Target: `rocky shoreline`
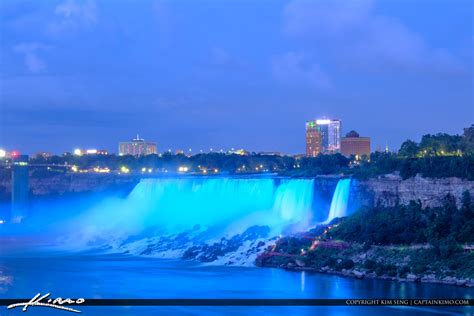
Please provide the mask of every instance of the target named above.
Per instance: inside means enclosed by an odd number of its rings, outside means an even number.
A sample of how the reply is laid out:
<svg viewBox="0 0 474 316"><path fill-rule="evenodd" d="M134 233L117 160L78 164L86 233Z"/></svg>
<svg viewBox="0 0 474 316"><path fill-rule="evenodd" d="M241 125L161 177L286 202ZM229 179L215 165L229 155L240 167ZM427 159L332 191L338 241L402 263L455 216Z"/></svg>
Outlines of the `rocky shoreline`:
<svg viewBox="0 0 474 316"><path fill-rule="evenodd" d="M279 268L291 271L304 271L329 274L360 279L378 279L402 282L409 282L432 283L468 287L474 287L474 278L473 271L474 253L470 244L460 248L445 258L437 256L435 247L427 243L406 245L372 245L325 238L331 227L319 227L315 230L277 239L273 245L268 247L256 257L255 264L260 267L268 267Z"/></svg>
<svg viewBox="0 0 474 316"><path fill-rule="evenodd" d="M411 282L428 283L450 285L465 287L474 287L474 279L460 279L448 276L438 280L435 275L425 275L407 274L406 278L385 276L379 276L374 272L366 273L368 272L351 269L344 269L339 271L326 267L319 269L310 267L300 266L296 263L292 263L285 266L277 267L290 271L306 271L310 272L328 274L359 279L377 279L404 282Z"/></svg>

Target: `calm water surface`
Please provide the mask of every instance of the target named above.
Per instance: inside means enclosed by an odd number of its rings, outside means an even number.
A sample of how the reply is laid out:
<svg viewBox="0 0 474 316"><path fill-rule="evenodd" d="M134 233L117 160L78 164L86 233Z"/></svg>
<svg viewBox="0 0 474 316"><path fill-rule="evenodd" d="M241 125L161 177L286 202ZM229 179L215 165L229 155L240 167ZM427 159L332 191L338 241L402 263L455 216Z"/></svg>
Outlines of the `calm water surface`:
<svg viewBox="0 0 474 316"><path fill-rule="evenodd" d="M53 297L118 298L473 298L474 290L460 287L425 284L403 283L378 280L358 280L328 275L303 272L290 272L274 269L204 266L189 262L111 255L63 256L35 256L33 257L3 257L0 261L0 269L5 277L9 275L11 282L0 285L0 297L5 298L15 298L32 297L37 293L51 293ZM422 308L418 309L399 307L88 307L85 306L78 308L86 315L255 315L424 315L473 315L473 308ZM11 315L72 315L71 313L38 307L31 307L25 314L19 309L11 310L1 307L0 316Z"/></svg>

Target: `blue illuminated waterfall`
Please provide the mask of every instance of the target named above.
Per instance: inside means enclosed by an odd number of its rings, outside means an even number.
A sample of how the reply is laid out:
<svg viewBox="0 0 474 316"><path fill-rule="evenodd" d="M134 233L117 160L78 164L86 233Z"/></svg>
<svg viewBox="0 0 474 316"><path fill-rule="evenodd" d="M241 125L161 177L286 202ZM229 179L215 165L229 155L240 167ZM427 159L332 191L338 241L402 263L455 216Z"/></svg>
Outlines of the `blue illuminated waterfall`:
<svg viewBox="0 0 474 316"><path fill-rule="evenodd" d="M142 179L125 200L109 200L80 216L75 222L74 227L81 227L68 242L72 243L93 244L97 242L120 243L131 236L139 235L145 232L162 235L181 232L199 225L200 229L212 230L215 237L241 233L251 226L260 225L270 227L273 234L279 234L289 226L305 230L311 222L314 180L308 179L236 178L163 178L161 179Z"/></svg>
<svg viewBox="0 0 474 316"><path fill-rule="evenodd" d="M142 179L125 198L115 195L104 195L92 203L80 204L71 200L63 202L52 208L46 202L37 217L29 219L29 226L20 226L24 231L14 233L28 236L28 240L42 240L52 247L67 251L105 251L173 258L181 258L226 264L230 262L254 262L256 255L274 243L278 235L286 235L306 231L316 225L328 223L335 218L347 216L351 179L339 179L333 194L331 190L331 181L317 182L313 179L213 177L177 177L168 178Z"/></svg>
<svg viewBox="0 0 474 316"><path fill-rule="evenodd" d="M265 247L271 244L272 237L305 231L318 224L319 218L327 216L325 224L337 217L347 216L350 179L339 179L331 201L330 210L315 202L315 181L311 179L259 178L220 178L181 177L174 178L142 179L126 198L109 198L85 211L69 222L63 242L69 250L104 249L141 255L150 255L175 258L189 256L195 258L206 257L200 260L216 260L213 253L209 253L210 249L219 249L214 252L220 254L223 261L249 260ZM244 253L244 258L237 259L235 255Z"/></svg>
<svg viewBox="0 0 474 316"><path fill-rule="evenodd" d="M350 188L351 179L342 179L338 181L335 191L333 195L329 212L328 216L324 224L331 222L335 218L339 218L347 216L348 204Z"/></svg>

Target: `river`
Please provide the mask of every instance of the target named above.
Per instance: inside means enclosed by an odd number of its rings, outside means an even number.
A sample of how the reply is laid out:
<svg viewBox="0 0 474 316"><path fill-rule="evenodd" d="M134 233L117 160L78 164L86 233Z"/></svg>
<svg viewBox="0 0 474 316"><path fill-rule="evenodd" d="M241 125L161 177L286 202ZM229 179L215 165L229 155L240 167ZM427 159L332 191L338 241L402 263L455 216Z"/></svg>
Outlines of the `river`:
<svg viewBox="0 0 474 316"><path fill-rule="evenodd" d="M402 283L370 279L360 280L330 275L304 272L290 272L279 269L247 267L212 266L177 260L158 259L119 255L70 255L52 254L42 255L34 254L34 256L4 256L0 261L0 269L8 281L0 285L0 297L5 298L31 298L37 293L51 293L52 297L93 298L345 298L473 298L474 289L443 285L412 283ZM99 307L81 306L77 308L85 315L272 315L418 315L447 315L470 314L474 312L472 308L457 308L357 307L334 306L328 307ZM42 307L30 307L26 314L33 315L66 315L71 313ZM3 306L0 315L22 315L21 309L7 310Z"/></svg>

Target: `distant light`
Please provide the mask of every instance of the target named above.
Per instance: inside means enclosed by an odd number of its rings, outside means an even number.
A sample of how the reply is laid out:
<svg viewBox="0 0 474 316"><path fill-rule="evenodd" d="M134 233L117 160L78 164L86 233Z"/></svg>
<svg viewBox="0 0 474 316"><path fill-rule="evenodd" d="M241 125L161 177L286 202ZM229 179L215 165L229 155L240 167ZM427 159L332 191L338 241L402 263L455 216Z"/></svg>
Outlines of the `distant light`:
<svg viewBox="0 0 474 316"><path fill-rule="evenodd" d="M82 150L80 149L74 149L74 155L81 156L82 154Z"/></svg>
<svg viewBox="0 0 474 316"><path fill-rule="evenodd" d="M78 172L78 167L75 165L74 164L71 168L72 171L74 172Z"/></svg>
<svg viewBox="0 0 474 316"><path fill-rule="evenodd" d="M144 166L141 170L142 172L146 172L146 168Z"/></svg>
<svg viewBox="0 0 474 316"><path fill-rule="evenodd" d="M16 157L19 156L19 152L17 151L12 151L11 154L12 157Z"/></svg>
<svg viewBox="0 0 474 316"><path fill-rule="evenodd" d="M90 149L86 150L86 153L89 154L97 154L98 150L97 152L97 149Z"/></svg>
<svg viewBox="0 0 474 316"><path fill-rule="evenodd" d="M6 222L4 220L0 220L0 224L4 224Z"/></svg>
<svg viewBox="0 0 474 316"><path fill-rule="evenodd" d="M214 173L218 173L219 171L216 167L214 170Z"/></svg>
<svg viewBox="0 0 474 316"><path fill-rule="evenodd" d="M120 168L120 172L123 173L129 173L130 171L130 169L125 166L123 166Z"/></svg>
<svg viewBox="0 0 474 316"><path fill-rule="evenodd" d="M148 173L151 173L152 172L152 168L149 168L148 171Z"/></svg>
<svg viewBox="0 0 474 316"><path fill-rule="evenodd" d="M178 169L179 172L186 172L190 169L188 167L184 166L180 166Z"/></svg>
<svg viewBox="0 0 474 316"><path fill-rule="evenodd" d="M330 123L332 121L328 119L319 119L315 121L317 122L316 123L321 125L325 125Z"/></svg>
<svg viewBox="0 0 474 316"><path fill-rule="evenodd" d="M0 149L0 158L2 158L6 157L6 151L2 149Z"/></svg>

